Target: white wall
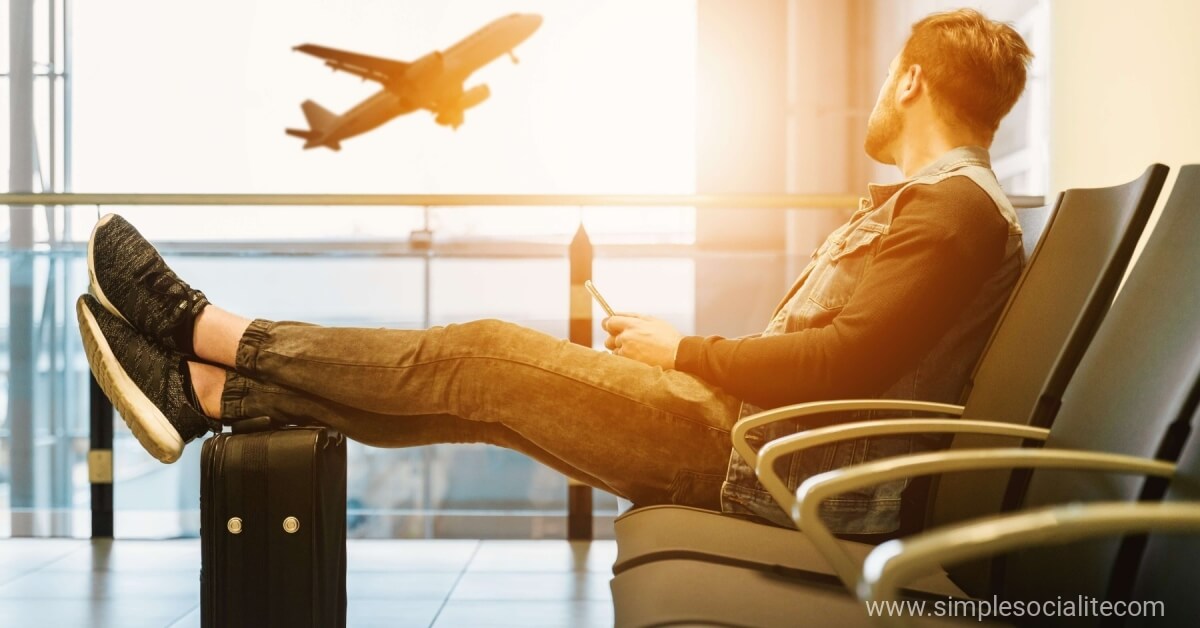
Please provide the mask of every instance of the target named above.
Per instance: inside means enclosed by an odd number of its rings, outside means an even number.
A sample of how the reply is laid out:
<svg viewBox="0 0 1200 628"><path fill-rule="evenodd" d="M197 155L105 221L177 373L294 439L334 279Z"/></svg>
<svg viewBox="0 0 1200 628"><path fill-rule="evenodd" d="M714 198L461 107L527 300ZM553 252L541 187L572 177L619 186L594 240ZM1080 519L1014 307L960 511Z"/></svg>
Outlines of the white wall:
<svg viewBox="0 0 1200 628"><path fill-rule="evenodd" d="M1200 20L1200 3L1195 0L1055 0L1051 3L1052 45L1051 72L1050 193L1071 187L1096 187L1116 184L1136 177L1154 160L1173 167L1162 198L1167 197L1176 169L1182 164L1200 162L1200 40L1195 33Z"/></svg>

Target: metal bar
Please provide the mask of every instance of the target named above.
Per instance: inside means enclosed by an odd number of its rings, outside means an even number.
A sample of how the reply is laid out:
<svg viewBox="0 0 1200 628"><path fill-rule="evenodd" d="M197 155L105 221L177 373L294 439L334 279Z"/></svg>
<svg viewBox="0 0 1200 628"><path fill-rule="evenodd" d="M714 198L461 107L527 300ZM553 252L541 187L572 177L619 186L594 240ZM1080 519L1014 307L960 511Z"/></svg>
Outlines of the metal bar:
<svg viewBox="0 0 1200 628"><path fill-rule="evenodd" d="M68 75L64 72L52 72L47 69L35 69L33 75L37 77L64 77ZM10 73L0 73L0 79L8 78L12 76Z"/></svg>
<svg viewBox="0 0 1200 628"><path fill-rule="evenodd" d="M47 77L48 87L48 95L47 102L48 112L49 140L48 176L49 187L43 187L43 191L59 191L57 176L58 133L57 116L58 95L57 88L57 79L53 74L57 69L58 60L57 49L57 0L47 0L49 16L48 22L49 56L49 70L51 75ZM49 208L52 213L54 208ZM51 235L51 241L55 236Z"/></svg>
<svg viewBox="0 0 1200 628"><path fill-rule="evenodd" d="M34 236L32 207L13 202L9 207L10 233L9 247L13 252L9 268L9 347L10 359L8 420L11 426L10 455L10 500L13 536L31 536L34 532L31 513L36 501L34 469L34 389L35 375L33 334L34 288ZM9 35L10 81L9 132L10 188L17 192L32 192L34 180L34 105L33 50L34 0L9 0Z"/></svg>
<svg viewBox="0 0 1200 628"><path fill-rule="evenodd" d="M72 0L63 0L63 77L64 85L63 100L64 114L63 137L63 190L70 192L72 188L72 166L73 96L71 72L73 59L72 32ZM65 227L64 235L69 233L70 224L69 215L72 208L65 208L64 214L68 216L64 221Z"/></svg>
<svg viewBox="0 0 1200 628"><path fill-rule="evenodd" d="M357 240L337 241L290 241L155 241L156 248L164 254L184 256L223 257L358 257L366 256L389 258L561 258L567 250L567 244L510 240L468 240L437 242L431 245L413 244L403 241ZM593 244L595 257L611 258L634 257L667 258L689 258L711 256L726 258L744 256L783 255L785 251L756 249L704 249L692 244L672 243L650 243L646 244ZM53 256L76 257L84 255L86 242L78 242L50 248L44 246L32 252L34 256ZM0 255L4 254L6 246L0 242Z"/></svg>
<svg viewBox="0 0 1200 628"><path fill-rule="evenodd" d="M25 194L0 194L0 204L30 205L173 206L227 205L234 206L439 206L501 207L514 206L601 206L736 208L752 209L857 208L858 197L846 194L830 195L503 195L481 194L453 195L375 194L185 194L61 193Z"/></svg>

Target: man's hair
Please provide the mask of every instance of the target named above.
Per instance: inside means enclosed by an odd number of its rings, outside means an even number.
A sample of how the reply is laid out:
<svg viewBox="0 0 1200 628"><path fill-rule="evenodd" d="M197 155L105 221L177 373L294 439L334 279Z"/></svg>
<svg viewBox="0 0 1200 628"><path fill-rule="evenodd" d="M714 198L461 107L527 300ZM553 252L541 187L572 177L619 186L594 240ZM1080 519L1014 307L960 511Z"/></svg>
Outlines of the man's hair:
<svg viewBox="0 0 1200 628"><path fill-rule="evenodd" d="M913 24L911 34L900 56L901 70L915 64L920 65L934 101L944 105L945 112L990 140L1004 117L1016 103L1024 89L1027 67L1033 55L1021 36L1008 24L990 20L974 9L960 9L954 11L932 14Z"/></svg>

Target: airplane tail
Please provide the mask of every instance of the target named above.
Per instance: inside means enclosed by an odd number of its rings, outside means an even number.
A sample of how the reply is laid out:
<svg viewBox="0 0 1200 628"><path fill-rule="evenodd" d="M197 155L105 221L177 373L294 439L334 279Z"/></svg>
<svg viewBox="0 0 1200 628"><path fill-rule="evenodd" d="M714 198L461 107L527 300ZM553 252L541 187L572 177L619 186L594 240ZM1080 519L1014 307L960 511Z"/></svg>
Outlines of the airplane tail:
<svg viewBox="0 0 1200 628"><path fill-rule="evenodd" d="M324 131L337 119L336 115L320 106L320 105L311 100L306 100L301 106L303 112L308 122L310 128L314 131Z"/></svg>
<svg viewBox="0 0 1200 628"><path fill-rule="evenodd" d="M300 105L310 128L306 130L289 128L284 131L289 135L306 139L305 149L314 148L320 146L326 146L334 150L340 150L340 142L326 142L322 141L328 130L336 121L338 116L327 110L311 100L307 100Z"/></svg>

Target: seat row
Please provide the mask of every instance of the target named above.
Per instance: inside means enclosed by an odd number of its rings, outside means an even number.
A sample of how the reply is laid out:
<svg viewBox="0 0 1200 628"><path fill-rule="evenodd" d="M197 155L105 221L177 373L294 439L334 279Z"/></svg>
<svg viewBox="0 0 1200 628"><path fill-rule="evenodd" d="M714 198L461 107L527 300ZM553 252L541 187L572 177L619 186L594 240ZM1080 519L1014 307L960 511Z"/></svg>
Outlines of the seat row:
<svg viewBox="0 0 1200 628"><path fill-rule="evenodd" d="M756 467L759 479L796 523L794 531L676 505L635 508L616 520L618 555L611 584L618 626L700 625L777 626L964 625L983 617L1001 624L1104 625L1192 625L1200 616L1200 598L1189 590L1200 566L1200 437L1191 438L1200 399L1200 164L1183 167L1136 263L1130 264L1167 177L1167 167L1155 163L1139 179L1111 188L1067 190L1053 208L1020 212L1030 259L972 376L961 406L901 400L831 401L784 407L743 419L734 429L733 446ZM834 535L821 517L822 503L840 494L886 482L915 479L904 492L905 519L917 524L879 545ZM862 463L811 477L792 492L779 472L796 452L848 440L899 434L941 435L947 448ZM757 432L779 420L818 426L763 444ZM897 418L838 422L837 414L863 410L885 411ZM1117 603L1125 611L1158 616L1114 616Z"/></svg>

